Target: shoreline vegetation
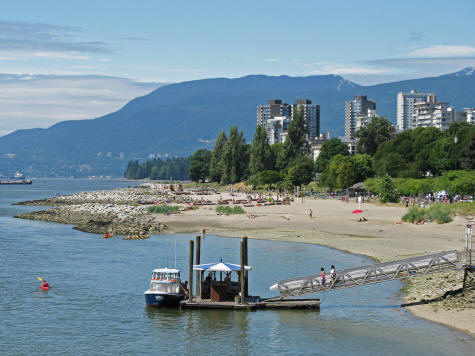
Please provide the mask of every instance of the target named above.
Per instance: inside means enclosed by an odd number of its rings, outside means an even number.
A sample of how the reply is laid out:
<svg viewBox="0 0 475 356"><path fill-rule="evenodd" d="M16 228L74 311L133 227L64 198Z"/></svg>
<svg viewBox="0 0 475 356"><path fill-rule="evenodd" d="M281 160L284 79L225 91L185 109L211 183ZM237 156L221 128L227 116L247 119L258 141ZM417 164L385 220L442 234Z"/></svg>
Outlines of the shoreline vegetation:
<svg viewBox="0 0 475 356"><path fill-rule="evenodd" d="M381 204L374 202L364 202L361 207L363 213L351 214L358 205L354 198L348 200L304 198L270 192L264 193L246 193L244 184L229 186L220 192L195 185L185 190L181 185L146 183L138 187L89 192L18 203L20 205L47 206L51 209L19 214L18 218L73 224L79 230L98 234L111 233L115 235L172 233L200 233L204 227L208 233L224 236L239 237L319 244L385 261L455 249L463 249L465 225L473 219L473 208L467 210L468 215L460 215L454 211L453 221L441 225L434 222L421 225L402 222L401 217L409 210L402 204ZM412 278L404 289L404 306L417 316L448 325L475 336L475 297L473 277L469 288L462 293L449 294L460 289L460 272L450 272L446 275L441 274ZM367 220L360 220L361 215Z"/></svg>

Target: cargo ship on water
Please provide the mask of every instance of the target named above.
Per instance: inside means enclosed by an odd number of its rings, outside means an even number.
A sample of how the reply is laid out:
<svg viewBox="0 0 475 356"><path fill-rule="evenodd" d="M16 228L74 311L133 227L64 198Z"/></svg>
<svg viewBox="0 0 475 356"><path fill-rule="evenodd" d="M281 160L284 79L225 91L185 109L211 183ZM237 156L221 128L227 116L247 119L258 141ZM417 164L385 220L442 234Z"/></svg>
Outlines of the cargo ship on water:
<svg viewBox="0 0 475 356"><path fill-rule="evenodd" d="M25 177L22 172L16 172L14 176L13 177L1 176L0 177L0 184L32 184L32 180Z"/></svg>

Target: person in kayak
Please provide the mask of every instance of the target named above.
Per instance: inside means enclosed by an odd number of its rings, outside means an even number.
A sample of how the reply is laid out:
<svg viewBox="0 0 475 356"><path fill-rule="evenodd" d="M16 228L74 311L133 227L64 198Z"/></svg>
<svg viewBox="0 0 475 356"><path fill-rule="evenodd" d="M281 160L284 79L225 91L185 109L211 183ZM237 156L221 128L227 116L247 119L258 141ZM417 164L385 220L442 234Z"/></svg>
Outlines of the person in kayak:
<svg viewBox="0 0 475 356"><path fill-rule="evenodd" d="M42 286L43 289L48 289L50 287L46 280L44 280Z"/></svg>

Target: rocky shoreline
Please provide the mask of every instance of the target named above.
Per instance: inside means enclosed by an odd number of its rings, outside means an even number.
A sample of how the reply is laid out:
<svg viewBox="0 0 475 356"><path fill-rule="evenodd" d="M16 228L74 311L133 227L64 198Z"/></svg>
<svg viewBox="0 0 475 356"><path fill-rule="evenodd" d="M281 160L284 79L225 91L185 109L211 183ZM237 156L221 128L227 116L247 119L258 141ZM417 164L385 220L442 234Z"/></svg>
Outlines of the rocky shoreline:
<svg viewBox="0 0 475 356"><path fill-rule="evenodd" d="M464 271L451 271L423 276L419 276L408 280L406 287L404 289L405 294L404 301L404 306L408 306L422 304L430 304L435 309L454 310L458 311L475 308L475 276L469 272L463 289Z"/></svg>
<svg viewBox="0 0 475 356"><path fill-rule="evenodd" d="M188 204L194 201L189 195L174 192L156 184L145 184L138 187L117 189L106 191L100 191L86 192L63 196L59 196L45 199L21 202L15 205L36 206L49 206L54 208L46 210L24 213L14 217L18 218L44 221L76 225L76 229L86 232L100 234L111 233L115 235L144 234L157 234L167 229L166 224L157 222L155 217L147 211L148 206L155 204Z"/></svg>

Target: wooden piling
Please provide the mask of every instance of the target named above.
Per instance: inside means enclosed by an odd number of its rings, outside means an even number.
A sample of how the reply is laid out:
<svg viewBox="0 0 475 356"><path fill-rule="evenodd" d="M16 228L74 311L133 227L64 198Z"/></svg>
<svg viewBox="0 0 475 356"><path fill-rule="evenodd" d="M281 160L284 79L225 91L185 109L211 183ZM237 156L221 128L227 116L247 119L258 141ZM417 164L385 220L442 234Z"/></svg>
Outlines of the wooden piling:
<svg viewBox="0 0 475 356"><path fill-rule="evenodd" d="M241 305L245 304L245 276L244 269L245 271L244 264L244 242L240 242L240 275L241 295Z"/></svg>
<svg viewBox="0 0 475 356"><path fill-rule="evenodd" d="M249 265L248 258L248 237L243 237L244 253L244 266L245 266ZM248 271L244 271L245 290L244 292L246 298L248 295Z"/></svg>
<svg viewBox="0 0 475 356"><path fill-rule="evenodd" d="M194 241L190 239L189 244L189 289L188 287L189 293L189 300L190 302L193 301L193 263L194 245Z"/></svg>
<svg viewBox="0 0 475 356"><path fill-rule="evenodd" d="M197 235L199 236L196 236L196 264L199 265L200 263L200 258L201 240L201 236ZM201 298L201 277L200 279L201 272L197 270L196 273L196 296L200 296Z"/></svg>

